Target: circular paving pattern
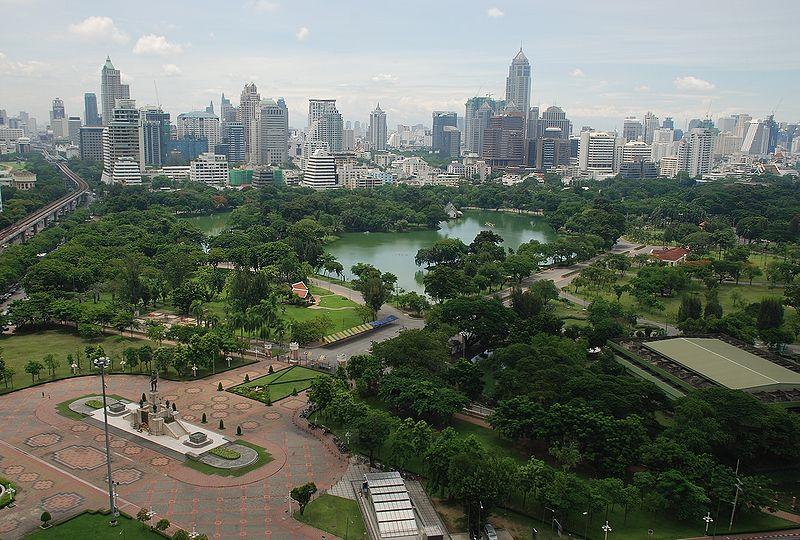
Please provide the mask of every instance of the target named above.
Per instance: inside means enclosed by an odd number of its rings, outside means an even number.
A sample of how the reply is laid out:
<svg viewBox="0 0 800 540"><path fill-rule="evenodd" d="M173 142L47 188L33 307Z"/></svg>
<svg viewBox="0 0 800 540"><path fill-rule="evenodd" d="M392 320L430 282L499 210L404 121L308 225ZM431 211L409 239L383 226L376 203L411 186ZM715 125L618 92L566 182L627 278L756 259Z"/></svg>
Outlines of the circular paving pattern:
<svg viewBox="0 0 800 540"><path fill-rule="evenodd" d="M24 473L19 476L19 480L23 482L32 482L38 479L40 474L36 473L30 472L28 473Z"/></svg>
<svg viewBox="0 0 800 540"><path fill-rule="evenodd" d="M11 466L6 468L5 471L6 474L15 475L22 473L24 471L24 467L16 465L15 466Z"/></svg>
<svg viewBox="0 0 800 540"><path fill-rule="evenodd" d="M53 484L53 482L49 480L42 480L38 481L33 484L33 488L37 490L44 490L52 488Z"/></svg>
<svg viewBox="0 0 800 540"><path fill-rule="evenodd" d="M233 406L238 410L247 410L251 408L253 406L249 403L237 403Z"/></svg>
<svg viewBox="0 0 800 540"><path fill-rule="evenodd" d="M78 433L79 432L84 432L88 430L88 426L84 424L78 424L71 427L71 431Z"/></svg>
<svg viewBox="0 0 800 540"><path fill-rule="evenodd" d="M182 414L181 419L186 421L188 422L192 422L196 420L196 417L193 415L183 415Z"/></svg>
<svg viewBox="0 0 800 540"><path fill-rule="evenodd" d="M68 467L74 470L93 470L105 464L106 458L105 454L99 450L93 447L77 445L73 445L62 449L53 454L53 459L59 463Z"/></svg>
<svg viewBox="0 0 800 540"><path fill-rule="evenodd" d="M186 389L186 393L189 394L197 394L203 391L202 390L202 389L198 387L191 387Z"/></svg>
<svg viewBox="0 0 800 540"><path fill-rule="evenodd" d="M140 470L133 468L120 468L112 472L112 478L117 482L124 485L129 485L141 479L143 474ZM107 481L107 476L103 478Z"/></svg>
<svg viewBox="0 0 800 540"><path fill-rule="evenodd" d="M188 406L189 410L196 411L200 411L204 409L206 405L199 403L195 403Z"/></svg>
<svg viewBox="0 0 800 540"><path fill-rule="evenodd" d="M127 446L124 450L123 452L127 455L136 455L142 452L140 447L132 446Z"/></svg>
<svg viewBox="0 0 800 540"><path fill-rule="evenodd" d="M260 425L258 422L254 421L246 421L241 424L242 428L247 429L255 429L259 427Z"/></svg>
<svg viewBox="0 0 800 540"><path fill-rule="evenodd" d="M162 397L165 400L169 400L167 401L173 402L178 399L179 396L178 396L174 394L169 394L171 395L166 395Z"/></svg>
<svg viewBox="0 0 800 540"><path fill-rule="evenodd" d="M216 396L212 398L212 401L217 402L224 402L229 400L229 397L227 396Z"/></svg>
<svg viewBox="0 0 800 540"><path fill-rule="evenodd" d="M224 411L218 411L213 413L210 415L214 418L226 418L228 415L228 413Z"/></svg>
<svg viewBox="0 0 800 540"><path fill-rule="evenodd" d="M62 492L51 496L42 500L42 507L51 512L64 512L70 510L79 506L85 500L82 496L73 492Z"/></svg>
<svg viewBox="0 0 800 540"><path fill-rule="evenodd" d="M25 442L28 446L33 447L45 447L50 446L57 443L61 441L62 439L61 435L57 433L42 433L28 438Z"/></svg>
<svg viewBox="0 0 800 540"><path fill-rule="evenodd" d="M280 413L274 412L269 412L264 414L264 418L268 419L269 420L276 420L280 419L282 415Z"/></svg>
<svg viewBox="0 0 800 540"><path fill-rule="evenodd" d="M228 407L229 406L225 403L215 403L212 407L213 410L226 410Z"/></svg>
<svg viewBox="0 0 800 540"><path fill-rule="evenodd" d="M165 457L158 457L151 459L150 463L155 466L165 466L169 464L169 459Z"/></svg>
<svg viewBox="0 0 800 540"><path fill-rule="evenodd" d="M103 442L104 444L105 439L105 435L103 434L99 434L94 437L94 441L97 442Z"/></svg>
<svg viewBox="0 0 800 540"><path fill-rule="evenodd" d="M115 448L122 448L126 445L126 441L121 439L115 439L110 442L110 447Z"/></svg>

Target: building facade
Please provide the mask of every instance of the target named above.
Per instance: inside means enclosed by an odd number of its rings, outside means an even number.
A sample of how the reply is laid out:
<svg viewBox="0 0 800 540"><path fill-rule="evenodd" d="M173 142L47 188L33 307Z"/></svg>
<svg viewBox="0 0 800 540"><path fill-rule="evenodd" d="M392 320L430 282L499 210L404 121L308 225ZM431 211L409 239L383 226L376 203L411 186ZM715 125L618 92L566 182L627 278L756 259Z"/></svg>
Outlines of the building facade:
<svg viewBox="0 0 800 540"><path fill-rule="evenodd" d="M308 115L309 121L306 143L325 143L329 152L341 152L343 149L343 120L341 115L336 107L336 100L332 99L310 99ZM308 154L309 158L315 151L311 149Z"/></svg>
<svg viewBox="0 0 800 540"><path fill-rule="evenodd" d="M288 110L285 104L280 100L265 99L261 101L257 122L258 128L258 154L255 162L262 165L284 165L288 160L288 140L289 136L288 121Z"/></svg>
<svg viewBox="0 0 800 540"><path fill-rule="evenodd" d="M339 187L337 176L336 162L334 156L323 149L318 149L313 154L306 157L302 185L314 189L329 189Z"/></svg>
<svg viewBox="0 0 800 540"><path fill-rule="evenodd" d="M531 66L521 47L509 66L509 72L506 81L506 105L513 104L521 112L526 116L530 106L531 78Z"/></svg>
<svg viewBox="0 0 800 540"><path fill-rule="evenodd" d="M367 138L371 150L380 151L386 150L387 138L388 138L386 113L380 107L378 102L376 109L370 113L370 117Z"/></svg>
<svg viewBox="0 0 800 540"><path fill-rule="evenodd" d="M121 72L115 68L108 56L101 72L101 87L102 119L103 125L107 125L112 119L115 106L118 99L130 99L130 94L129 85L121 83Z"/></svg>
<svg viewBox="0 0 800 540"><path fill-rule="evenodd" d="M99 126L102 124L98 109L97 98L95 93L84 93L84 125L89 126Z"/></svg>
<svg viewBox="0 0 800 540"><path fill-rule="evenodd" d="M228 168L228 164L226 156L213 154L215 153L202 153L197 159L191 161L190 165L189 180L195 182L200 182L220 188L226 185L229 177Z"/></svg>
<svg viewBox="0 0 800 540"><path fill-rule="evenodd" d="M208 149L213 149L219 142L219 118L213 113L205 111L193 111L179 114L176 121L178 137L180 139L191 137L198 139L207 139Z"/></svg>
<svg viewBox="0 0 800 540"><path fill-rule="evenodd" d="M714 134L710 129L704 128L693 128L686 133L679 143L678 152L678 172L686 172L693 178L707 174L711 169L713 148L714 144Z"/></svg>
<svg viewBox="0 0 800 540"><path fill-rule="evenodd" d="M141 183L141 172L144 166L142 131L140 121L140 111L136 108L134 100L126 99L118 99L110 120L106 125L103 138L103 174L102 178L105 183L136 183L134 176L131 172L133 163L139 169L139 183ZM117 161L125 161L118 166Z"/></svg>
<svg viewBox="0 0 800 540"><path fill-rule="evenodd" d="M582 131L579 149L579 167L582 172L597 174L612 174L616 169L616 133L612 133L599 131Z"/></svg>
<svg viewBox="0 0 800 540"><path fill-rule="evenodd" d="M444 130L445 126L457 127L457 115L455 112L445 111L434 111L432 115L432 149L434 152L447 153L449 156L449 147L445 148L444 135Z"/></svg>

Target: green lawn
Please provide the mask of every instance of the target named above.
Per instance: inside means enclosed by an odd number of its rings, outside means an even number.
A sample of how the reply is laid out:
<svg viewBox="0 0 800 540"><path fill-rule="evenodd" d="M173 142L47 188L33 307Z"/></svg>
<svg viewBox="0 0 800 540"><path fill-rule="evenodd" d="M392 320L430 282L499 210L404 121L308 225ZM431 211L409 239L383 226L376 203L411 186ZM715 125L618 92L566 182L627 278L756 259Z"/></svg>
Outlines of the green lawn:
<svg viewBox="0 0 800 540"><path fill-rule="evenodd" d="M83 420L84 416L83 414L76 412L69 408L70 404L80 399L101 394L102 390L101 388L97 394L88 394L59 403L56 406L56 411L62 416L76 420ZM116 394L107 394L106 399L107 404L113 403L116 401L128 402L128 400ZM101 403L97 408L103 407ZM87 405L92 406L88 402Z"/></svg>
<svg viewBox="0 0 800 540"><path fill-rule="evenodd" d="M296 520L335 535L341 538L352 539L368 538L362 516L356 501L327 494L324 494L310 502L306 507L302 516L299 511L295 511L293 516Z"/></svg>
<svg viewBox="0 0 800 540"><path fill-rule="evenodd" d="M28 540L71 540L89 538L96 540L118 540L122 537L126 540L164 540L163 536L134 520L124 515L120 515L117 527L109 527L109 516L106 514L85 512L73 518L45 530L39 530L25 537Z"/></svg>
<svg viewBox="0 0 800 540"><path fill-rule="evenodd" d="M192 458L187 459L184 463L184 465L203 474L225 476L238 477L257 469L274 460L273 456L263 448L255 444L242 440L237 440L233 443L254 449L258 454L258 459L253 463L245 467L234 469L217 468ZM235 432L236 426L225 426L229 429Z"/></svg>
<svg viewBox="0 0 800 540"><path fill-rule="evenodd" d="M255 387L269 387L270 401L274 403L290 395L295 391L300 392L309 388L314 379L329 376L322 372L299 366L292 366L267 375L263 376L230 388L228 390L243 396L265 402L265 394L261 392L257 393L247 391Z"/></svg>
<svg viewBox="0 0 800 540"><path fill-rule="evenodd" d="M140 347L149 343L154 349L157 345L146 340L114 335L108 335L92 341L85 340L69 330L49 330L33 333L23 333L11 335L1 335L0 346L6 366L14 370L13 381L13 389L20 389L32 385L31 375L24 371L25 365L30 359L44 364L43 359L46 354L54 354L59 364L55 371L55 379L65 378L72 375L67 359L67 354L71 354L81 367L83 374L91 371L85 359L84 348L89 345L101 345L107 355L113 360L115 368L118 369L122 351L128 347ZM53 380L45 366L36 382ZM11 387L0 386L0 393L11 391Z"/></svg>

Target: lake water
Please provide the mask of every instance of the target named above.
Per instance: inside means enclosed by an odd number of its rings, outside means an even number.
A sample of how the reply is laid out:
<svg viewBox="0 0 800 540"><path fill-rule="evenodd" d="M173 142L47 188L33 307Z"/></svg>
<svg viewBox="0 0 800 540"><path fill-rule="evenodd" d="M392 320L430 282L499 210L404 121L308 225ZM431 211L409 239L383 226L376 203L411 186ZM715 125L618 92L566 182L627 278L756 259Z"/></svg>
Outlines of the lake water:
<svg viewBox="0 0 800 540"><path fill-rule="evenodd" d="M398 276L398 286L408 291L425 292L422 282L423 270L415 264L414 258L419 249L430 246L440 239L449 237L460 239L468 245L481 230L490 230L504 238L504 246L516 249L520 245L534 239L544 243L551 241L555 238L556 233L543 218L529 215L477 210L464 211L464 218L440 223L440 230L427 230L397 233L343 233L340 239L325 246L325 250L335 256L345 269L345 278L353 278L350 269L356 262L370 263L384 272L390 272ZM486 226L487 222L494 226Z"/></svg>
<svg viewBox="0 0 800 540"><path fill-rule="evenodd" d="M205 233L211 236L215 236L219 234L227 228L231 213L228 212L214 214L182 218L189 222Z"/></svg>

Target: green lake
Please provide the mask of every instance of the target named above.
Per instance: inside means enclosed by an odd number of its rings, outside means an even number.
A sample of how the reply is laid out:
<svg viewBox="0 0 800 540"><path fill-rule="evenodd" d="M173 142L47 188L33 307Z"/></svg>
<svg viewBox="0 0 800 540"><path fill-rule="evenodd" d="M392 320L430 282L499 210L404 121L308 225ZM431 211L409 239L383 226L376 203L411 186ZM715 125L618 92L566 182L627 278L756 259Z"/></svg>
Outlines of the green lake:
<svg viewBox="0 0 800 540"><path fill-rule="evenodd" d="M460 239L468 245L481 230L490 230L504 238L504 246L513 248L534 239L544 243L552 241L557 234L542 217L521 214L475 210L465 211L462 218L440 223L440 230L427 230L398 233L345 233L337 240L325 246L326 251L334 255L344 268L346 279L353 278L350 269L355 263L362 262L372 264L384 272L390 272L398 276L398 286L408 291L425 292L422 282L423 270L415 264L414 258L419 249L430 246L440 239L448 237Z"/></svg>
<svg viewBox="0 0 800 540"><path fill-rule="evenodd" d="M211 236L216 236L226 229L231 216L231 212L225 212L221 213L198 216L182 218L191 223L203 232Z"/></svg>

